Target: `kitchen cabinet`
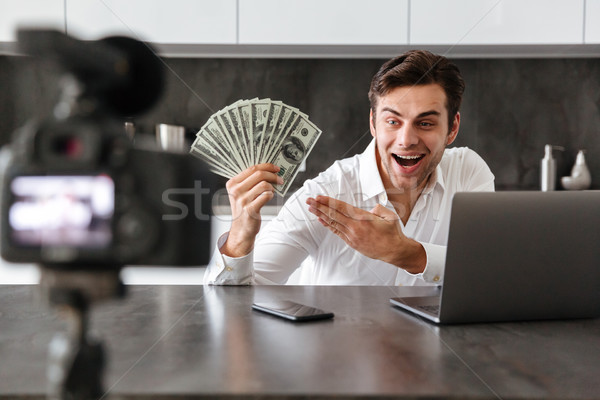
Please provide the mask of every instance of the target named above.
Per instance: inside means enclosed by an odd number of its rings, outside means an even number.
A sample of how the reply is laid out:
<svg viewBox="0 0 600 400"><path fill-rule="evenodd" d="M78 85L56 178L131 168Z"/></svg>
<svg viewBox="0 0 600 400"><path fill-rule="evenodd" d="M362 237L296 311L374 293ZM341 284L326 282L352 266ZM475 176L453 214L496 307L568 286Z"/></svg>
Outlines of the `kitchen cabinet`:
<svg viewBox="0 0 600 400"><path fill-rule="evenodd" d="M485 44L583 44L583 35L584 0L454 0L450 1L430 0L411 1L410 44L478 45Z"/></svg>
<svg viewBox="0 0 600 400"><path fill-rule="evenodd" d="M16 42L16 30L18 26L27 27L46 27L54 29L64 30L64 0L0 0L0 42Z"/></svg>
<svg viewBox="0 0 600 400"><path fill-rule="evenodd" d="M156 43L199 44L236 44L236 0L157 0L153 1L143 0L67 0L67 9L66 16L68 33L83 39L95 39L110 35L125 35Z"/></svg>
<svg viewBox="0 0 600 400"><path fill-rule="evenodd" d="M239 0L239 44L338 45L392 45L407 44L408 0L284 0Z"/></svg>
<svg viewBox="0 0 600 400"><path fill-rule="evenodd" d="M57 28L82 39L95 39L114 34L131 36L154 43L160 54L166 57L288 57L387 58L412 48L422 48L453 57L598 57L600 50L600 0L281 0L0 0L0 54L14 47L14 28L20 23Z"/></svg>
<svg viewBox="0 0 600 400"><path fill-rule="evenodd" d="M585 9L585 44L600 44L600 0L586 0Z"/></svg>

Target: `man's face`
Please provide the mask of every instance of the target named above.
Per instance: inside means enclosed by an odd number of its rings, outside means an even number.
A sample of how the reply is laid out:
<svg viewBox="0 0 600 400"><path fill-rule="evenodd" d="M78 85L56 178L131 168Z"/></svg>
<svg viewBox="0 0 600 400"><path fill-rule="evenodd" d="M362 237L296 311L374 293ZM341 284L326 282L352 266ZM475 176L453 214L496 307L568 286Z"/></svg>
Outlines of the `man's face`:
<svg viewBox="0 0 600 400"><path fill-rule="evenodd" d="M290 144L285 147L285 152L287 156L294 160L298 161L302 158L303 152L303 151L293 144Z"/></svg>
<svg viewBox="0 0 600 400"><path fill-rule="evenodd" d="M302 155L302 154L301 150L294 146L293 145L290 149L290 156L294 159L299 161Z"/></svg>
<svg viewBox="0 0 600 400"><path fill-rule="evenodd" d="M446 94L439 84L427 84L414 86L398 87L378 99L374 122L371 112L371 134L376 139L378 168L387 191L399 194L422 189L442 158L445 147L453 142L458 132L460 117L457 113L450 131L448 124L448 112L446 108Z"/></svg>

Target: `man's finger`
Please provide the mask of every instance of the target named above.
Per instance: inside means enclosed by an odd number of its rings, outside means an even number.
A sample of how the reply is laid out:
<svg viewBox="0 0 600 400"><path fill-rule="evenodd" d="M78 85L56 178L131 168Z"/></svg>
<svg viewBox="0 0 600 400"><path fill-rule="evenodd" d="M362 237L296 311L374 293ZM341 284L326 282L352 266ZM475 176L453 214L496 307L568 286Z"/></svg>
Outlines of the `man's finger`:
<svg viewBox="0 0 600 400"><path fill-rule="evenodd" d="M346 227L344 227L338 224L334 221L331 221L333 222L329 224L322 222L321 223L334 234L341 238L343 240L347 242L347 240Z"/></svg>
<svg viewBox="0 0 600 400"><path fill-rule="evenodd" d="M391 210L390 210L383 206L379 204L377 204L370 212L374 215L386 220L390 221L399 219L398 215Z"/></svg>
<svg viewBox="0 0 600 400"><path fill-rule="evenodd" d="M256 186L260 184L261 181L267 182L271 184L283 184L283 179L276 174L279 169L280 168L272 164L260 164L248 168L229 180L226 184L227 192L232 196L236 197L247 192Z"/></svg>
<svg viewBox="0 0 600 400"><path fill-rule="evenodd" d="M370 212L354 206L343 201L326 196L316 196L315 201L321 204L325 205L341 214L347 218L353 220L372 220L374 215Z"/></svg>
<svg viewBox="0 0 600 400"><path fill-rule="evenodd" d="M330 225L332 221L336 221L344 224L347 217L343 214L339 212L335 209L324 203L316 201L316 199L310 198L306 200L309 207L309 211L311 212L321 219L327 224Z"/></svg>
<svg viewBox="0 0 600 400"><path fill-rule="evenodd" d="M352 206L347 203L328 196L318 196L314 199L319 203L328 206L328 207L337 211L347 216L351 213Z"/></svg>
<svg viewBox="0 0 600 400"><path fill-rule="evenodd" d="M234 184L241 183L247 179L251 176L257 173L266 172L276 174L280 169L279 167L273 164L267 163L259 164L250 167L244 170L229 180Z"/></svg>

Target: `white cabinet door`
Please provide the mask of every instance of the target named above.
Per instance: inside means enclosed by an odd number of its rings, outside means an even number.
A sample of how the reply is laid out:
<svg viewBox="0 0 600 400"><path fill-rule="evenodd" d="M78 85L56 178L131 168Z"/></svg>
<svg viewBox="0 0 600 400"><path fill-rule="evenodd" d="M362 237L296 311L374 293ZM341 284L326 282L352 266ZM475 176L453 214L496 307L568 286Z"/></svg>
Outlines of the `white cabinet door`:
<svg viewBox="0 0 600 400"><path fill-rule="evenodd" d="M67 0L67 27L68 33L83 39L95 39L111 35L124 35L155 43L208 44L234 44L236 40L236 0L80 0Z"/></svg>
<svg viewBox="0 0 600 400"><path fill-rule="evenodd" d="M454 0L450 1L438 0L420 0L411 2L410 44L468 45L475 44L574 44L583 42L583 16L584 0Z"/></svg>
<svg viewBox="0 0 600 400"><path fill-rule="evenodd" d="M243 0L239 0L239 44L316 44L320 45L335 44L339 45L394 44L407 44L408 0Z"/></svg>
<svg viewBox="0 0 600 400"><path fill-rule="evenodd" d="M11 42L16 41L16 30L18 27L31 28L48 28L60 30L64 32L64 0L0 0L0 42Z"/></svg>
<svg viewBox="0 0 600 400"><path fill-rule="evenodd" d="M600 43L600 0L586 0L585 25L585 44L596 44Z"/></svg>

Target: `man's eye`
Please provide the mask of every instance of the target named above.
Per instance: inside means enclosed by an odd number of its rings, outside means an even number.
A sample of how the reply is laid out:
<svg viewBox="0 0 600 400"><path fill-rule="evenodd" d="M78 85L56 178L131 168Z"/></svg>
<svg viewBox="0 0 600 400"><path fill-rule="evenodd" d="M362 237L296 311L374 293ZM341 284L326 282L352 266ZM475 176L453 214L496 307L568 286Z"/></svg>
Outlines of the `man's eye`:
<svg viewBox="0 0 600 400"><path fill-rule="evenodd" d="M419 123L419 126L424 127L432 127L433 125L434 124L429 122L423 121Z"/></svg>
<svg viewBox="0 0 600 400"><path fill-rule="evenodd" d="M386 121L388 123L386 124L393 125L398 125L398 122L394 120L390 120Z"/></svg>

